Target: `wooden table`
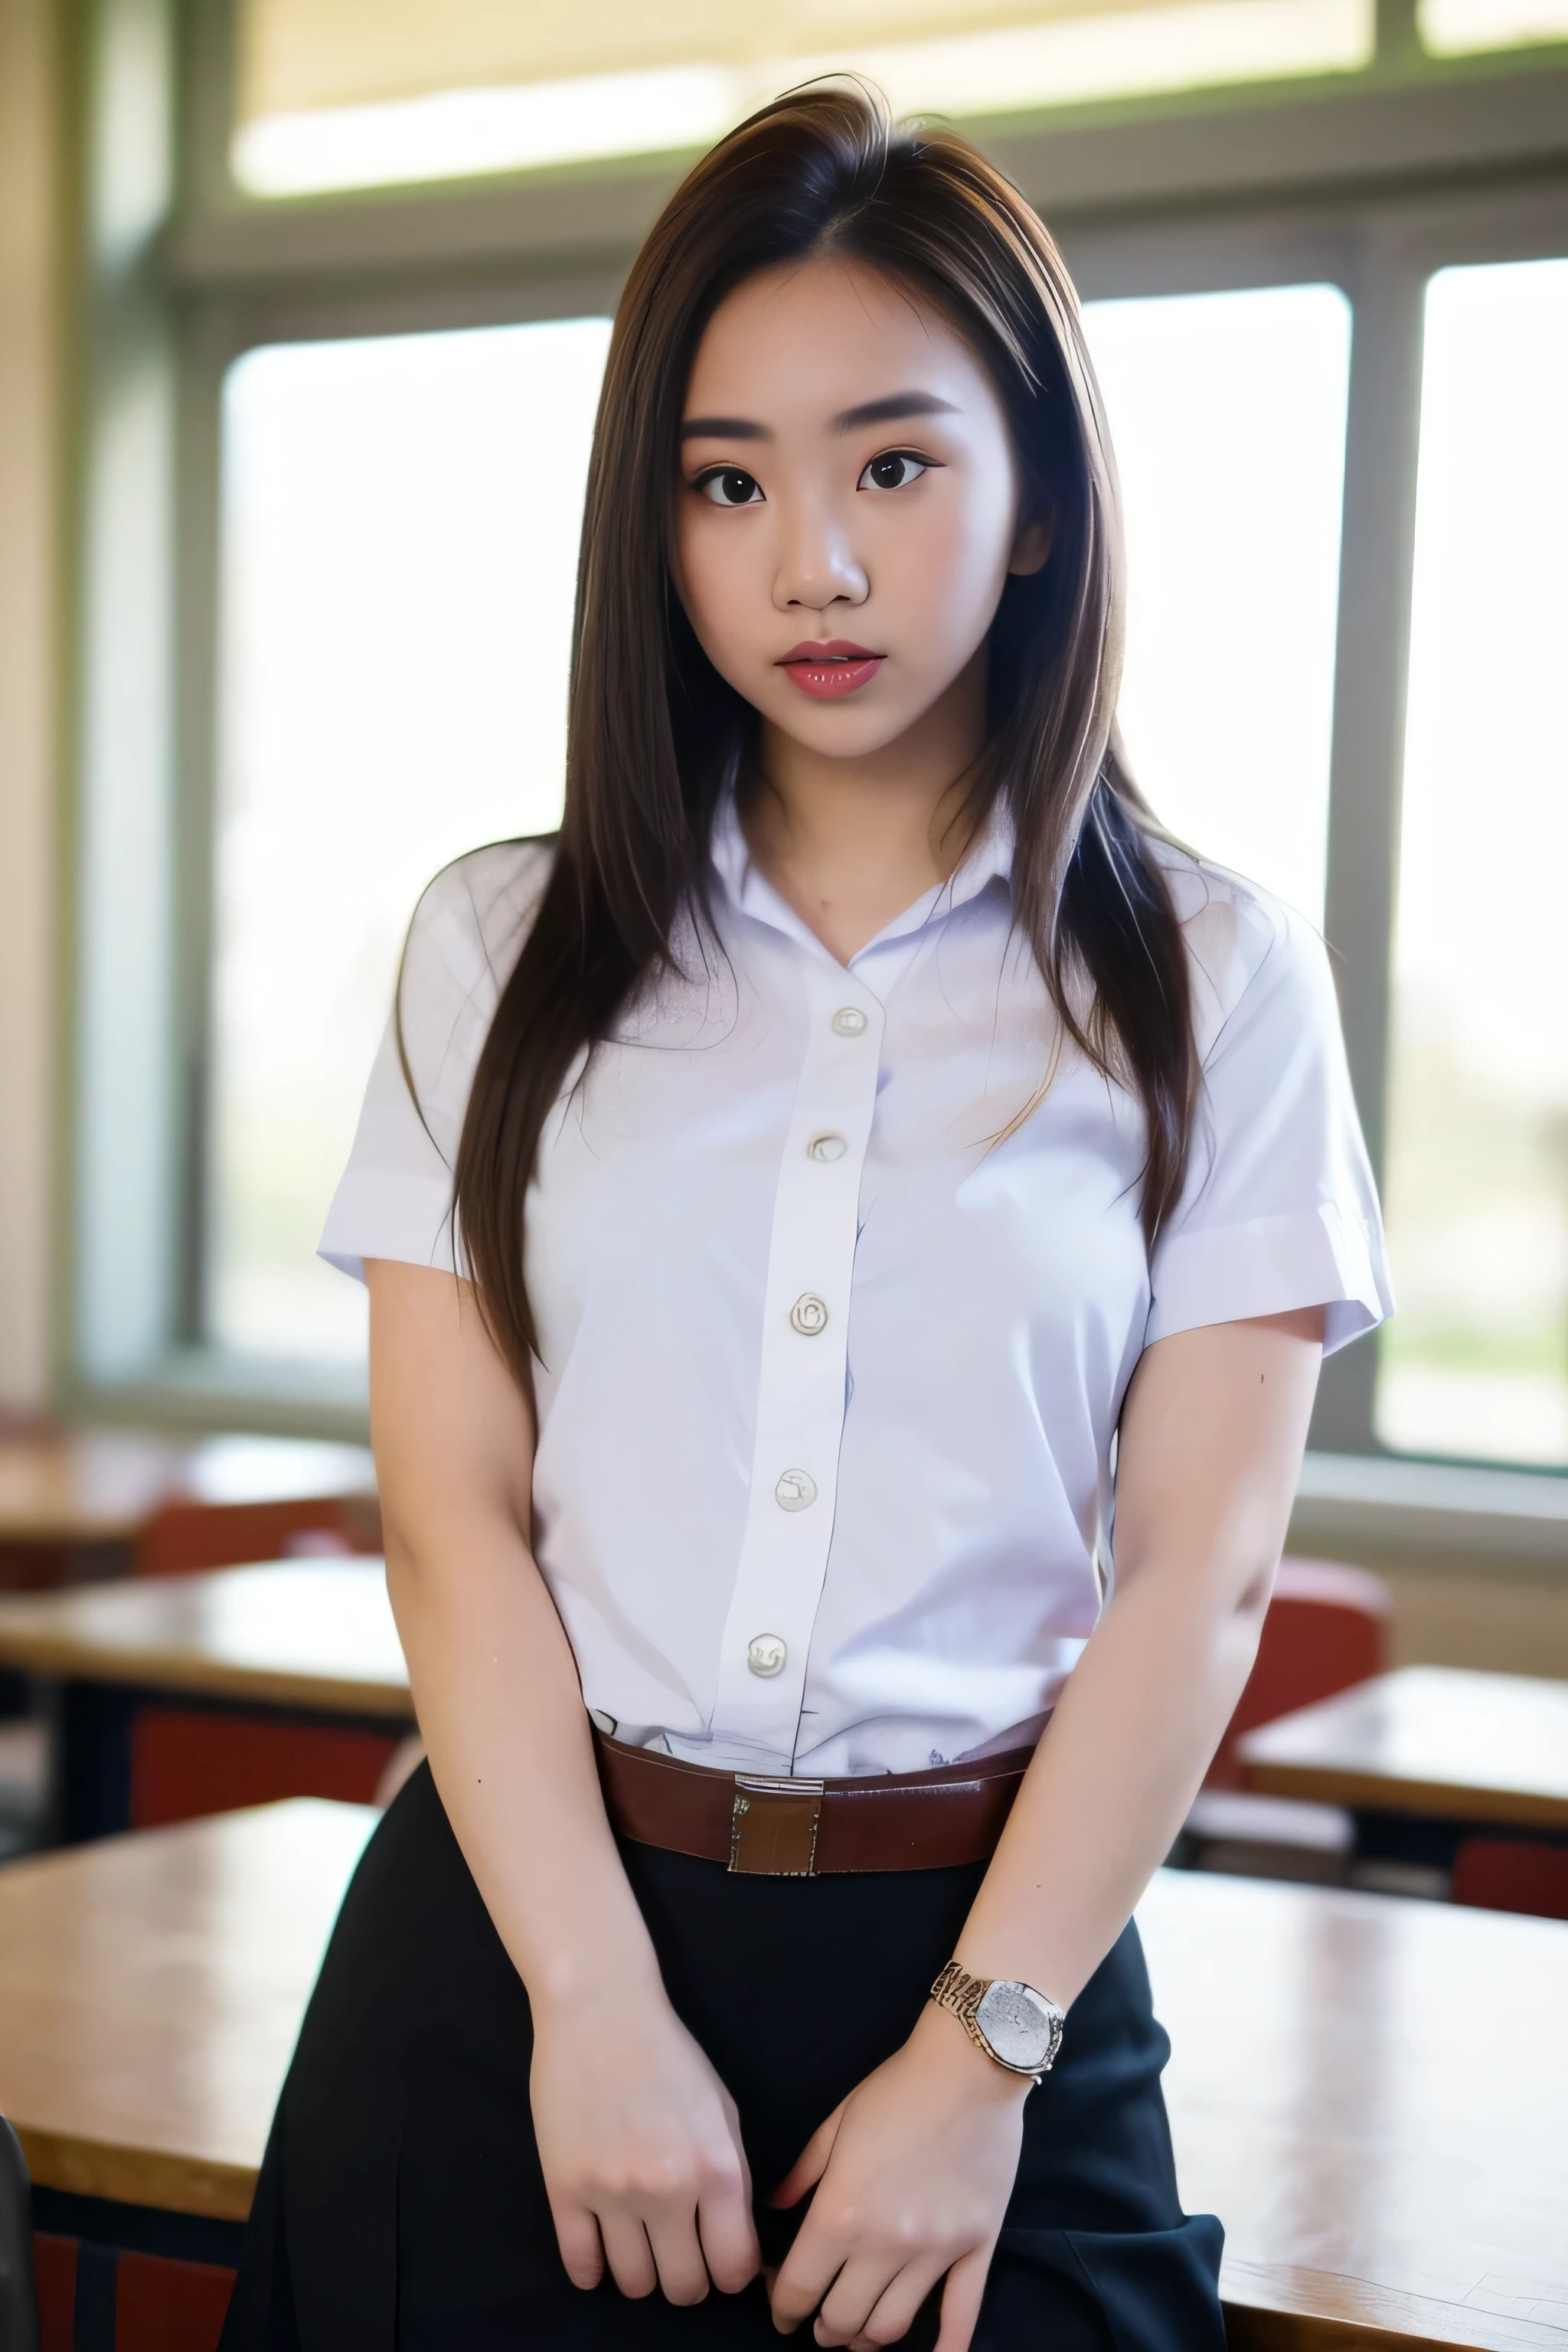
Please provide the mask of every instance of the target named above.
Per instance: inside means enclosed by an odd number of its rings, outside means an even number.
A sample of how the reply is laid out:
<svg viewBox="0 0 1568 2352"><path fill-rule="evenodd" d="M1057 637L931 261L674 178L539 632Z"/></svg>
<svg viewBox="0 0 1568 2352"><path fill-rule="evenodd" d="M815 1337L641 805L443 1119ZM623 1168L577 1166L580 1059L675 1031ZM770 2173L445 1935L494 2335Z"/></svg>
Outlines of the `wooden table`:
<svg viewBox="0 0 1568 2352"><path fill-rule="evenodd" d="M1395 2352L1411 2345L1466 2346L1486 2352L1568 2352L1568 1925L1187 1872L1163 1873L1140 1908L1158 2008L1176 2043L1167 2084L1186 2206L1220 2211L1228 2231L1224 2284L1234 2352ZM13 1865L0 1874L0 2105L19 2129L52 2226L73 2227L72 2197L115 2200L92 2211L98 2226L131 2244L161 2208L172 2229L200 2223L211 2260L247 2210L273 2105L340 1892L374 1816L304 1800Z"/></svg>
<svg viewBox="0 0 1568 2352"><path fill-rule="evenodd" d="M377 1815L369 1809L300 1800L14 1864L0 1872L0 2109L18 2130L39 2197L38 2225L78 2235L118 2234L119 2242L205 2260L234 2260L276 2098L342 1890ZM148 2210L174 2217L162 2239L135 2224ZM127 2214L84 2212L72 2200L110 2200Z"/></svg>
<svg viewBox="0 0 1568 2352"><path fill-rule="evenodd" d="M1255 1790L1339 1804L1357 1813L1362 1851L1412 1852L1447 1861L1466 1831L1479 1828L1559 1836L1568 1834L1568 1683L1418 1665L1376 1678L1248 1733L1237 1747L1246 1784Z"/></svg>
<svg viewBox="0 0 1568 2352"><path fill-rule="evenodd" d="M1394 1898L1195 1873L1161 1873L1140 1909L1158 2011L1174 2042L1166 2082L1185 2207L1219 2212L1228 2231L1223 2283L1232 2352L1395 2352L1409 2344L1479 2347L1487 2352L1568 2351L1568 1924Z"/></svg>
<svg viewBox="0 0 1568 2352"><path fill-rule="evenodd" d="M287 1561L183 1577L86 1586L55 1594L0 1597L0 1666L25 1672L48 1686L57 1731L58 1833L68 1843L122 1828L129 1817L129 1739L133 1715L151 1698L184 1697L283 1719L367 1723L397 1735L409 1729L414 1713L407 1675L378 1559L335 1559Z"/></svg>
<svg viewBox="0 0 1568 2352"><path fill-rule="evenodd" d="M88 1556L84 1566L103 1572L103 1554L121 1554L159 1507L174 1499L233 1505L345 1496L374 1496L374 1465L367 1448L315 1441L226 1434L191 1440L134 1431L98 1429L0 1439L0 1546L14 1554L56 1550Z"/></svg>

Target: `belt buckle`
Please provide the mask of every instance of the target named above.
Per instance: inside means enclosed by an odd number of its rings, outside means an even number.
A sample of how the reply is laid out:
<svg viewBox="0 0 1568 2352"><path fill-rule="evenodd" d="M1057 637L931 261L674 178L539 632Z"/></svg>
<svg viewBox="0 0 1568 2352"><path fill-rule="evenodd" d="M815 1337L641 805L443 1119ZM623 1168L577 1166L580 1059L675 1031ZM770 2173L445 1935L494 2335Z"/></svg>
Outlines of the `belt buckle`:
<svg viewBox="0 0 1568 2352"><path fill-rule="evenodd" d="M731 1874L799 1876L816 1874L816 1851L824 1796L822 1779L735 1774L729 1869Z"/></svg>

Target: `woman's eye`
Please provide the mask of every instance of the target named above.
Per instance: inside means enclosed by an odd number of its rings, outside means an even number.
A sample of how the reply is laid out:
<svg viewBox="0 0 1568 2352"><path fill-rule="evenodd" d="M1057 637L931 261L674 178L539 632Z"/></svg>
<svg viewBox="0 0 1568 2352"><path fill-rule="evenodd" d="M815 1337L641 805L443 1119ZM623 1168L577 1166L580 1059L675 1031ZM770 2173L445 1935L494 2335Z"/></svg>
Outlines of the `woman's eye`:
<svg viewBox="0 0 1568 2352"><path fill-rule="evenodd" d="M910 485L927 470L929 463L906 451L896 451L883 454L872 459L864 470L858 487L884 489L899 489Z"/></svg>
<svg viewBox="0 0 1568 2352"><path fill-rule="evenodd" d="M718 507L732 507L762 502L763 495L760 486L753 477L742 469L733 467L717 468L700 478L696 486L702 495Z"/></svg>

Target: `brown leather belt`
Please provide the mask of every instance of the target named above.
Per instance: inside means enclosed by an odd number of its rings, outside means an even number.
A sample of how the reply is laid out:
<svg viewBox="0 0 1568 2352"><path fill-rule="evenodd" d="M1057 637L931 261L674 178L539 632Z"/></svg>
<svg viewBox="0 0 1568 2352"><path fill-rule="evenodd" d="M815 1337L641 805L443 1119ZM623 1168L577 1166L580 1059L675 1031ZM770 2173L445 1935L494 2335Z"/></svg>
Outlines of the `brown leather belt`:
<svg viewBox="0 0 1568 2352"><path fill-rule="evenodd" d="M605 1807L613 1826L629 1841L720 1863L736 1873L792 1875L931 1869L988 1859L994 1851L1034 1750L1028 1748L910 1774L832 1779L784 1778L719 1770L616 1741L595 1730Z"/></svg>

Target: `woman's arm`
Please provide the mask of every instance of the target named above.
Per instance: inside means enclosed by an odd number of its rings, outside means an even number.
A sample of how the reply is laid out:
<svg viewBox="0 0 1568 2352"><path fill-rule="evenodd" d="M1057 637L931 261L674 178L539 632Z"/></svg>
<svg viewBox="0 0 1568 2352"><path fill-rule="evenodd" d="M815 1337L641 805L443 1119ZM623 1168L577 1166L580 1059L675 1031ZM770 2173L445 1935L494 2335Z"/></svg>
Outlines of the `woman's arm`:
<svg viewBox="0 0 1568 2352"><path fill-rule="evenodd" d="M437 1272L383 1260L370 1265L372 1423L384 1520L388 1586L434 1776L452 1827L490 1916L531 1996L535 2043L531 2091L540 2153L564 2262L579 2286L596 2284L606 2263L623 2292L693 2302L714 2282L736 2291L758 2267L748 2179L733 2105L706 2058L673 2013L606 1820L574 1656L530 1548L534 1431L530 1409L484 1330L470 1286Z"/></svg>
<svg viewBox="0 0 1568 2352"><path fill-rule="evenodd" d="M1296 1486L1321 1357L1323 1312L1311 1311L1192 1330L1155 1343L1140 1360L1122 1413L1118 1460L1114 1592L1054 1713L954 1955L972 1975L1021 1979L1068 2006L1109 1950L1177 1832L1250 1672ZM791 2203L816 2180L814 2203L772 2291L776 2322L793 2327L825 2296L817 2342L868 2347L897 2340L937 2280L947 2273L939 2352L966 2352L1016 2165L1026 2086L976 2050L955 2018L928 2006L907 2043L821 2126L778 2195Z"/></svg>

